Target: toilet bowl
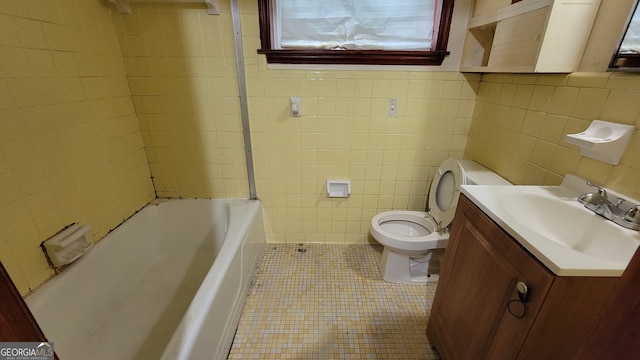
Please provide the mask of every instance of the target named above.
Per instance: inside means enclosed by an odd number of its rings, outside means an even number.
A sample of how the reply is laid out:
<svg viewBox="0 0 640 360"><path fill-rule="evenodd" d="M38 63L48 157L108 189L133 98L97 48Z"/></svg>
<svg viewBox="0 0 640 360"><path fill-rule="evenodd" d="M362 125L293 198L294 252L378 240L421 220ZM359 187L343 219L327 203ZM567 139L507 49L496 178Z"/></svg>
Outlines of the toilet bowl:
<svg viewBox="0 0 640 360"><path fill-rule="evenodd" d="M446 159L440 166L437 173L432 180L426 212L414 211L387 211L375 215L371 221L370 232L373 238L384 247L380 267L383 279L387 281L408 284L424 284L437 281L442 258L449 239L449 228L455 214L461 185L511 185L508 181L482 166L470 160Z"/></svg>

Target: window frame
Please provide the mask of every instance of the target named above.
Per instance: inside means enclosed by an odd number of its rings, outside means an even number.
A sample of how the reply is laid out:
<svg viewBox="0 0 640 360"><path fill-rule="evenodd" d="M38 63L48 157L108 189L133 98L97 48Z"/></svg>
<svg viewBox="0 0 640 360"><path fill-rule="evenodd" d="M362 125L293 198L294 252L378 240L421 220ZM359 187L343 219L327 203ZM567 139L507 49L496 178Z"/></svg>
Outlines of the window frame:
<svg viewBox="0 0 640 360"><path fill-rule="evenodd" d="M433 27L437 27L433 37L435 46L429 51L364 50L325 50L319 49L315 50L281 49L273 49L272 27L273 11L273 0L258 0L261 47L257 53L266 55L267 63L284 64L317 64L378 65L418 65L439 66L450 53L447 49L454 4L454 0L441 0L441 4L439 24L435 22Z"/></svg>

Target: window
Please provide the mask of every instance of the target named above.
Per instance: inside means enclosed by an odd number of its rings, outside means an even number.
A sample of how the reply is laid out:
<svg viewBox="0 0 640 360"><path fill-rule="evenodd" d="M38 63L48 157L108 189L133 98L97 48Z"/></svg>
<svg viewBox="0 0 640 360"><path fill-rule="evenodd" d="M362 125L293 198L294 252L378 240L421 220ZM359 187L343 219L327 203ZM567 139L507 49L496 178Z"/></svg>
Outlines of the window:
<svg viewBox="0 0 640 360"><path fill-rule="evenodd" d="M299 0L259 0L261 43L262 48L257 51L266 55L268 63L309 64L363 64L386 65L440 65L449 52L446 50L453 7L453 0L398 0L394 1L372 0L327 0L321 1Z"/></svg>
<svg viewBox="0 0 640 360"><path fill-rule="evenodd" d="M638 3L636 3L635 8L632 12L631 18L620 45L612 59L609 67L612 69L623 69L626 71L633 71L630 68L634 68L633 72L640 68L640 12L638 9Z"/></svg>

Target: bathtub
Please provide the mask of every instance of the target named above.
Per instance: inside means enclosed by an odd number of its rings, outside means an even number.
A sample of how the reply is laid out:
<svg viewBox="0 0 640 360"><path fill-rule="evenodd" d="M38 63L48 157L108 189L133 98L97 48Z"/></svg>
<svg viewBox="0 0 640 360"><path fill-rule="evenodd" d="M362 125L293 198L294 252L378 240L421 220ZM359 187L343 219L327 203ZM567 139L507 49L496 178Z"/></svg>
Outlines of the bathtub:
<svg viewBox="0 0 640 360"><path fill-rule="evenodd" d="M26 298L28 306L61 359L226 359L248 291L252 275L264 250L265 236L261 203L257 200L227 199L215 200L177 200L154 201L110 233L73 264Z"/></svg>

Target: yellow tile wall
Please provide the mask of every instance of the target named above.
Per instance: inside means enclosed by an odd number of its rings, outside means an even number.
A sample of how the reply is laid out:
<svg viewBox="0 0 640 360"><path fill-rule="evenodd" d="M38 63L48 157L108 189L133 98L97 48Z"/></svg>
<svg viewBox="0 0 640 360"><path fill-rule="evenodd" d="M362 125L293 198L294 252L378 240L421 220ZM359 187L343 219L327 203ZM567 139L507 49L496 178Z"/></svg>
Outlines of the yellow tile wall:
<svg viewBox="0 0 640 360"><path fill-rule="evenodd" d="M136 3L131 5L131 14L114 14L113 19L116 28L136 112L138 116L156 191L160 197L247 198L249 195L235 63L235 50L229 2L221 1L221 15L208 15L204 3L183 4L167 3Z"/></svg>
<svg viewBox="0 0 640 360"><path fill-rule="evenodd" d="M367 242L369 220L378 212L391 209L424 209L429 182L437 165L448 156L462 156L471 119L479 76L456 73L393 71L346 71L268 70L264 57L258 55L259 41L257 1L240 1L252 144L258 197L263 201L269 242ZM248 197L248 191L235 65L232 21L228 3L221 1L221 15L207 15L202 4L132 4L132 15L114 15L131 88L158 196L175 197ZM335 177L352 179L352 196L348 199L327 199L324 195L324 182ZM303 117L288 117L290 96L302 97ZM395 119L386 116L389 97L398 98L399 112Z"/></svg>
<svg viewBox="0 0 640 360"><path fill-rule="evenodd" d="M640 138L640 75L626 73L575 73L567 75L500 74L484 74L481 80L465 153L467 157L475 159L491 168L515 184L559 184L566 173L574 173L616 190L636 199L640 199ZM581 156L579 148L564 142L564 135L584 131L594 119L636 126L631 141L619 164L615 166Z"/></svg>
<svg viewBox="0 0 640 360"><path fill-rule="evenodd" d="M0 1L0 259L23 295L36 287L52 274L38 244L72 222L91 224L90 240L96 241L149 201L155 197L137 119L126 79L115 30L109 10L101 1L69 0L41 1L40 0Z"/></svg>
<svg viewBox="0 0 640 360"><path fill-rule="evenodd" d="M264 203L266 224L270 242L366 242L371 218L378 212L394 209L424 210L430 180L443 159L463 156L477 84L458 73L387 71L318 71L264 70L262 57L254 59L258 67L247 80L251 91L249 96L257 191ZM325 197L325 179L351 179L352 195L347 199ZM301 96L303 117L289 117L289 96ZM398 98L398 117L386 117L389 97Z"/></svg>
<svg viewBox="0 0 640 360"><path fill-rule="evenodd" d="M368 237L369 221L378 212L394 209L424 210L430 180L441 161L449 157L462 157L480 76L446 72L420 72L380 70L332 70L328 71L269 69L263 57L254 50L260 48L257 3L242 2L241 6L252 140L257 191L264 204L266 226L269 242L365 243L372 240ZM350 179L352 183L351 196L347 198L327 198L324 192L326 179ZM289 117L291 96L301 96L303 117ZM388 98L398 98L398 117L387 117Z"/></svg>

